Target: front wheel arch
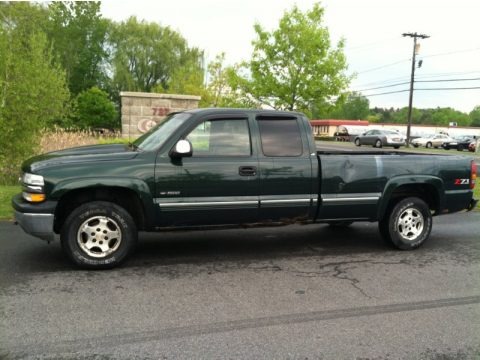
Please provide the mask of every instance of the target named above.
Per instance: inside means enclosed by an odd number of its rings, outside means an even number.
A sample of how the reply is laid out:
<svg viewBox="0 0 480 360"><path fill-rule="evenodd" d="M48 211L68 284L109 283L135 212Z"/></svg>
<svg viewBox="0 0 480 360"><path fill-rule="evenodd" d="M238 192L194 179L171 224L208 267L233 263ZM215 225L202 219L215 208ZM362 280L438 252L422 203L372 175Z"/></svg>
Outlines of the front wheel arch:
<svg viewBox="0 0 480 360"><path fill-rule="evenodd" d="M60 197L58 204L55 210L55 218L54 229L56 233L60 233L64 223L70 213L83 204L95 201L104 201L114 203L123 208L131 215L135 222L138 229L142 230L148 227L151 220L148 219L148 212L145 208L145 203L136 192L130 189L122 187L106 186L97 186L93 187L89 187L74 189L67 192Z"/></svg>

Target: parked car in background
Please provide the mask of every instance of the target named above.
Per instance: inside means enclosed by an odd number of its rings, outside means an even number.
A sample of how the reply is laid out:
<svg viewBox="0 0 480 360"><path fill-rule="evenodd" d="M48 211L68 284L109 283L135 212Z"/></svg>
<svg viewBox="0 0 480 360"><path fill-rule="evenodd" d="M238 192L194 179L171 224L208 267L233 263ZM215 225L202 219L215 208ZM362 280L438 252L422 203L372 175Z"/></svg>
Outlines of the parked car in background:
<svg viewBox="0 0 480 360"><path fill-rule="evenodd" d="M473 142L473 137L469 136L461 136L456 138L455 138L451 141L447 141L442 144L442 146L445 150L456 149L459 151L467 150L469 149L469 145Z"/></svg>
<svg viewBox="0 0 480 360"><path fill-rule="evenodd" d="M367 145L371 145L375 147L380 148L383 146L392 146L396 149L406 144L406 138L402 135L396 131L390 130L385 130L373 129L375 130L370 130L362 134L357 136L354 141L356 146Z"/></svg>
<svg viewBox="0 0 480 360"><path fill-rule="evenodd" d="M444 142L449 142L453 141L453 139L447 135L441 134L431 134L433 135L428 135L424 137L417 138L412 140L411 143L414 147L424 146L427 148L437 148L441 147Z"/></svg>

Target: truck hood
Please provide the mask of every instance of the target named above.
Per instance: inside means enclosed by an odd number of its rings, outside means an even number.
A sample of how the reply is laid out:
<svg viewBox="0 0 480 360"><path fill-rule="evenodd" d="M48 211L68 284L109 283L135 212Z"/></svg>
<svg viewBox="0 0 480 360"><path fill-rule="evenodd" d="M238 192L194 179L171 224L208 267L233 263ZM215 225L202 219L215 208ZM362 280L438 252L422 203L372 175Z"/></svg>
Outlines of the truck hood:
<svg viewBox="0 0 480 360"><path fill-rule="evenodd" d="M134 151L127 144L107 144L103 145L99 145L76 147L48 153L35 156L25 161L22 166L22 171L27 172L34 172L52 166L65 165L77 163L93 162L119 160L126 160L134 158L139 153Z"/></svg>

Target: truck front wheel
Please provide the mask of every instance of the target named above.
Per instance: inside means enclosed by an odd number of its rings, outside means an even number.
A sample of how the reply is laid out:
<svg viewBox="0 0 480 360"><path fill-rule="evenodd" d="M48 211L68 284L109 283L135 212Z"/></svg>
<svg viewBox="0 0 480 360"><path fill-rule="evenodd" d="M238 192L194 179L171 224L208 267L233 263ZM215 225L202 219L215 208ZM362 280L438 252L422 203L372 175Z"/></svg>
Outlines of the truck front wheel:
<svg viewBox="0 0 480 360"><path fill-rule="evenodd" d="M410 197L402 200L397 203L379 224L379 229L382 237L398 249L405 250L412 250L417 248L423 244L429 237L432 227L432 216L429 207L422 199L415 197Z"/></svg>
<svg viewBox="0 0 480 360"><path fill-rule="evenodd" d="M103 269L112 268L123 263L133 250L137 241L137 231L135 223L129 213L121 207L113 203L102 201L95 201L79 206L69 215L62 227L61 234L61 241L62 247L67 256L78 266L85 269Z"/></svg>

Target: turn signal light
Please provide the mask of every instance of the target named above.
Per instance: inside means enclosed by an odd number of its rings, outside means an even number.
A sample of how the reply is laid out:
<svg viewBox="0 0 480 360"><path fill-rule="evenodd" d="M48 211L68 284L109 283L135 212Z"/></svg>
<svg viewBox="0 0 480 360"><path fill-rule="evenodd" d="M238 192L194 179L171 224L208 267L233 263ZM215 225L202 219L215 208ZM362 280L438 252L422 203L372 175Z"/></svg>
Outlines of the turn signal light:
<svg viewBox="0 0 480 360"><path fill-rule="evenodd" d="M46 198L45 194L39 193L31 193L23 192L23 197L26 201L34 203L36 203L44 201Z"/></svg>

